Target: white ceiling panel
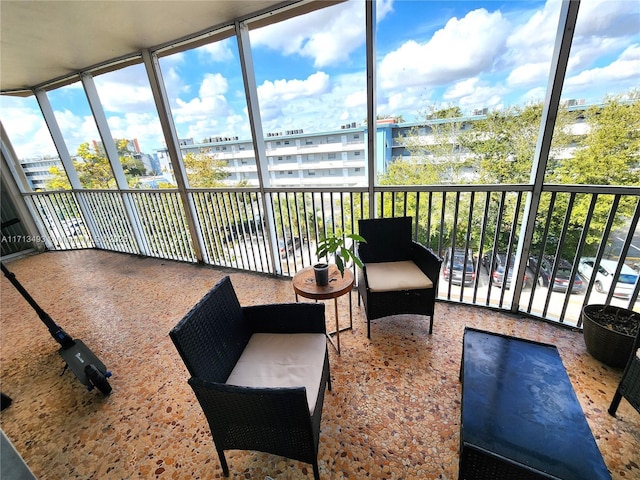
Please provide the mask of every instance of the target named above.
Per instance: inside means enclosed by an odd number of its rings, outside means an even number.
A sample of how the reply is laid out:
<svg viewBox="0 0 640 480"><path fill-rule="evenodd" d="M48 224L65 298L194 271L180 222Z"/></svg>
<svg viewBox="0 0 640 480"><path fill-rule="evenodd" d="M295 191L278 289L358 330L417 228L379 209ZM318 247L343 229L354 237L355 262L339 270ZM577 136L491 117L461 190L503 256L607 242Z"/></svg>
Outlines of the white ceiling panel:
<svg viewBox="0 0 640 480"><path fill-rule="evenodd" d="M0 87L2 91L28 89L91 67L138 52L143 49L156 47L231 22L236 19L245 19L257 13L293 2L258 0L220 0L204 1L182 0L159 1L155 0L107 1L102 0L58 1L0 0Z"/></svg>

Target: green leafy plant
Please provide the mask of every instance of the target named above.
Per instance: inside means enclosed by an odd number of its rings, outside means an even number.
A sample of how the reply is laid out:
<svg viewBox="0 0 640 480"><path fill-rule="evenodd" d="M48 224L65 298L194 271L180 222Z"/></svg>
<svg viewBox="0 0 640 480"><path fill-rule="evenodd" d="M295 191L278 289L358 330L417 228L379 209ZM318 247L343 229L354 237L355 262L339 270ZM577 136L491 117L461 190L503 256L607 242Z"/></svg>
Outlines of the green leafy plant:
<svg viewBox="0 0 640 480"><path fill-rule="evenodd" d="M366 243L366 240L361 236L355 233L345 234L339 229L334 232L329 234L317 244L316 255L319 258L335 254L335 263L342 276L344 276L345 265L351 260L362 269L363 265L359 258L345 245L346 239Z"/></svg>

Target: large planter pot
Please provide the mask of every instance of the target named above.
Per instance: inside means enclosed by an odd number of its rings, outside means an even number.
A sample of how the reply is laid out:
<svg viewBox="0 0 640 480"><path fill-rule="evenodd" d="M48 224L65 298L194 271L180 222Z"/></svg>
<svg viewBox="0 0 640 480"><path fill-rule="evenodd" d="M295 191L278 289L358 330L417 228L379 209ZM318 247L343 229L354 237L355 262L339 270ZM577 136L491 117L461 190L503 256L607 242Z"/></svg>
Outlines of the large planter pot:
<svg viewBox="0 0 640 480"><path fill-rule="evenodd" d="M582 313L583 335L587 350L596 359L611 367L620 368L625 366L632 352L635 336L640 326L640 314L624 308L612 306L595 304L583 307Z"/></svg>

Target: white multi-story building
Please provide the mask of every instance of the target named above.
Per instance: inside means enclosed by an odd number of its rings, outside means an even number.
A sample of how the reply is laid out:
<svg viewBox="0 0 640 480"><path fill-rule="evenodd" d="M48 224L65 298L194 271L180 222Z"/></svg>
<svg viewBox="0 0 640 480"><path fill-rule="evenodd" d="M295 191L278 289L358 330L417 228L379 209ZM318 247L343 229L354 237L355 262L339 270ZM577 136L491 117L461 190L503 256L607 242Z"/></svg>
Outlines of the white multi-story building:
<svg viewBox="0 0 640 480"><path fill-rule="evenodd" d="M299 130L268 133L265 139L265 145L269 176L269 185L273 187L322 186L336 185L345 186L357 186L366 184L366 127L350 123L339 130L309 134ZM180 140L182 153L206 153L226 162L229 175L225 183L232 185L242 182L252 186L258 186L257 168L253 143L249 140L240 140L236 137L211 137L209 142L195 144L191 139ZM157 150L158 159L164 168L171 168L167 148Z"/></svg>
<svg viewBox="0 0 640 480"><path fill-rule="evenodd" d="M47 156L24 158L20 159L20 163L31 188L33 191L46 190L46 182L54 176L50 172L51 167L56 167L62 170L63 166L59 157Z"/></svg>

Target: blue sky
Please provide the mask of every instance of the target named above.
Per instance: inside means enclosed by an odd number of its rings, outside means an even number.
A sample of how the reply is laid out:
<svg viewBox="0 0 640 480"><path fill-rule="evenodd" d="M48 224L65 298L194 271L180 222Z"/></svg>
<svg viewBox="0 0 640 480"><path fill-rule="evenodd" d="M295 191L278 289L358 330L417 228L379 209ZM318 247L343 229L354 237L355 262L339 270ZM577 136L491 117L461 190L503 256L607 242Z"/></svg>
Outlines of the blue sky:
<svg viewBox="0 0 640 480"><path fill-rule="evenodd" d="M416 121L428 109L457 104L466 114L483 107L494 109L544 99L560 9L560 0L481 2L413 0L377 0L378 114L401 115L407 121ZM348 121L360 123L366 118L365 12L363 0L354 0L250 32L251 43L264 133L302 128L307 132L335 130ZM179 137L197 140L211 136L236 136L248 140L250 133L236 41L233 37L215 44L161 58L160 63ZM598 103L605 94L616 94L640 85L640 3L635 0L582 0L562 99L583 99L588 103ZM163 140L143 67L138 65L94 79L114 137L137 138L146 153L163 146ZM34 100L0 99L0 116L20 157L54 152ZM72 155L80 142L98 138L80 84L50 93L51 102Z"/></svg>

